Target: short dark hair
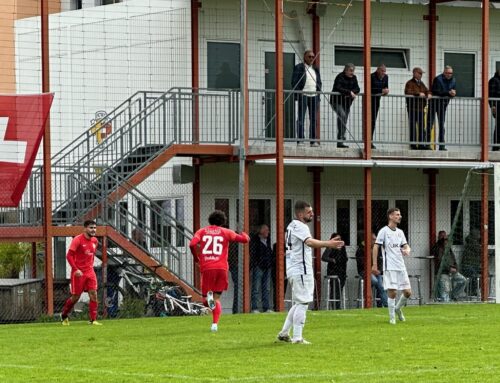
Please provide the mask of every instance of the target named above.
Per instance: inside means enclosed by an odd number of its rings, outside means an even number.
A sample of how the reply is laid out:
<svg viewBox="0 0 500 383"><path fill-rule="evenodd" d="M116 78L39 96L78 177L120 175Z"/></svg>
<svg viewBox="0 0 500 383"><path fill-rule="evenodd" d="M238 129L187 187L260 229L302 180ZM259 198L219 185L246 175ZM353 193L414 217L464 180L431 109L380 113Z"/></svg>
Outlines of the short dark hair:
<svg viewBox="0 0 500 383"><path fill-rule="evenodd" d="M387 219L389 219L389 216L393 213L397 211L400 211L400 209L395 207L393 208L389 208L387 212Z"/></svg>
<svg viewBox="0 0 500 383"><path fill-rule="evenodd" d="M303 211L307 208L311 206L310 204L304 201L300 200L296 201L294 208L296 214Z"/></svg>
<svg viewBox="0 0 500 383"><path fill-rule="evenodd" d="M96 222L97 221L91 220L86 220L83 225L85 228L91 225L97 225Z"/></svg>
<svg viewBox="0 0 500 383"><path fill-rule="evenodd" d="M209 224L211 225L220 226L224 226L226 223L227 219L226 215L223 211L219 210L215 210L209 215L208 220Z"/></svg>

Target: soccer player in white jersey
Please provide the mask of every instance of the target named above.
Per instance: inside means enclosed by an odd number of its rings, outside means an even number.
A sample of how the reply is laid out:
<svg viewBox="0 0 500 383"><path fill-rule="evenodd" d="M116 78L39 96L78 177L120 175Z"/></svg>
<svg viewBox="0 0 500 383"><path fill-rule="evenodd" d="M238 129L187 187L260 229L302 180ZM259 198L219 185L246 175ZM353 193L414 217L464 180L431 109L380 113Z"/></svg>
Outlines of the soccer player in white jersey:
<svg viewBox="0 0 500 383"><path fill-rule="evenodd" d="M380 274L377 264L377 257L379 249L382 251L383 261L383 284L388 296L388 305L390 324L396 324L396 314L400 321L406 321L401 308L406 305L407 301L411 295L411 287L403 256L409 256L411 250L408 244L403 231L396 226L401 222L402 216L398 208L390 208L387 213L388 221L388 225L384 227L379 231L372 253L372 273L376 275ZM396 305L396 295L398 290L404 291Z"/></svg>
<svg viewBox="0 0 500 383"><path fill-rule="evenodd" d="M282 329L278 334L277 339L284 342L289 342L303 344L311 343L303 339L302 333L306 318L306 313L309 303L313 301L314 285L314 279L312 261L312 248L341 248L345 243L337 237L324 241L312 238L309 227L306 224L312 221L314 215L311 206L306 202L298 200L295 204L295 219L288 225L285 237L286 259L287 257L286 272L287 277L292 289L292 306L289 311ZM293 326L293 337L290 337L290 331Z"/></svg>

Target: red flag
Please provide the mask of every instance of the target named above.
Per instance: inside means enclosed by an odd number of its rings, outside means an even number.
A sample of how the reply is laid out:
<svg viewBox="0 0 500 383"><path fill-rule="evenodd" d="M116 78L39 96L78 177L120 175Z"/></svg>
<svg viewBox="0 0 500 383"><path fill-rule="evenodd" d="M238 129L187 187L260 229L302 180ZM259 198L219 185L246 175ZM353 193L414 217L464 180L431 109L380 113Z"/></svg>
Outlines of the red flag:
<svg viewBox="0 0 500 383"><path fill-rule="evenodd" d="M16 207L19 203L31 173L36 156L44 133L46 121L50 110L54 95L49 93L37 95L0 95L0 207Z"/></svg>

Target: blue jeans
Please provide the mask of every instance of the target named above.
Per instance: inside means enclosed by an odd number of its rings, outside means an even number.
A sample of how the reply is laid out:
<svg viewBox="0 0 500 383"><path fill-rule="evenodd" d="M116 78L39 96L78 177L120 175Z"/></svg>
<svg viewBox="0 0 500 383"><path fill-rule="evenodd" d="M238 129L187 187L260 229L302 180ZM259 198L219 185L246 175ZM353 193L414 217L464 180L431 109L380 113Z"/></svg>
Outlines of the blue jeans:
<svg viewBox="0 0 500 383"><path fill-rule="evenodd" d="M259 288L262 302L262 309L264 312L270 309L270 283L271 269L262 269L259 267L254 267L252 274L252 287L251 302L252 310L257 310L259 301Z"/></svg>
<svg viewBox="0 0 500 383"><path fill-rule="evenodd" d="M381 275L376 276L373 274L371 274L371 282L372 286L376 288L377 295L380 299L380 301L377 301L377 307L386 307L388 306L387 299L387 295L385 289L384 291L383 282L383 276Z"/></svg>

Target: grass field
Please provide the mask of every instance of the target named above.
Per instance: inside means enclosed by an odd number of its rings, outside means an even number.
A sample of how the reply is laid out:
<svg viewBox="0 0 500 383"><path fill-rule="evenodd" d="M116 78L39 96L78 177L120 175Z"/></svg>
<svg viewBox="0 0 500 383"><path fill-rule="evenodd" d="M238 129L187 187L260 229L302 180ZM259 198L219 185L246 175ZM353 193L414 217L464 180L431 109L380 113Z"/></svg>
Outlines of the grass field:
<svg viewBox="0 0 500 383"><path fill-rule="evenodd" d="M68 327L53 323L0 326L0 383L27 382L94 382L317 382L500 382L500 306L491 304L410 307L405 310L407 322L389 325L386 309L308 312L304 335L313 345L298 345L274 342L285 316L284 313L236 315L223 315L219 327L219 332L214 334L209 331L212 316L132 319L103 321L104 326L98 327L75 321Z"/></svg>

